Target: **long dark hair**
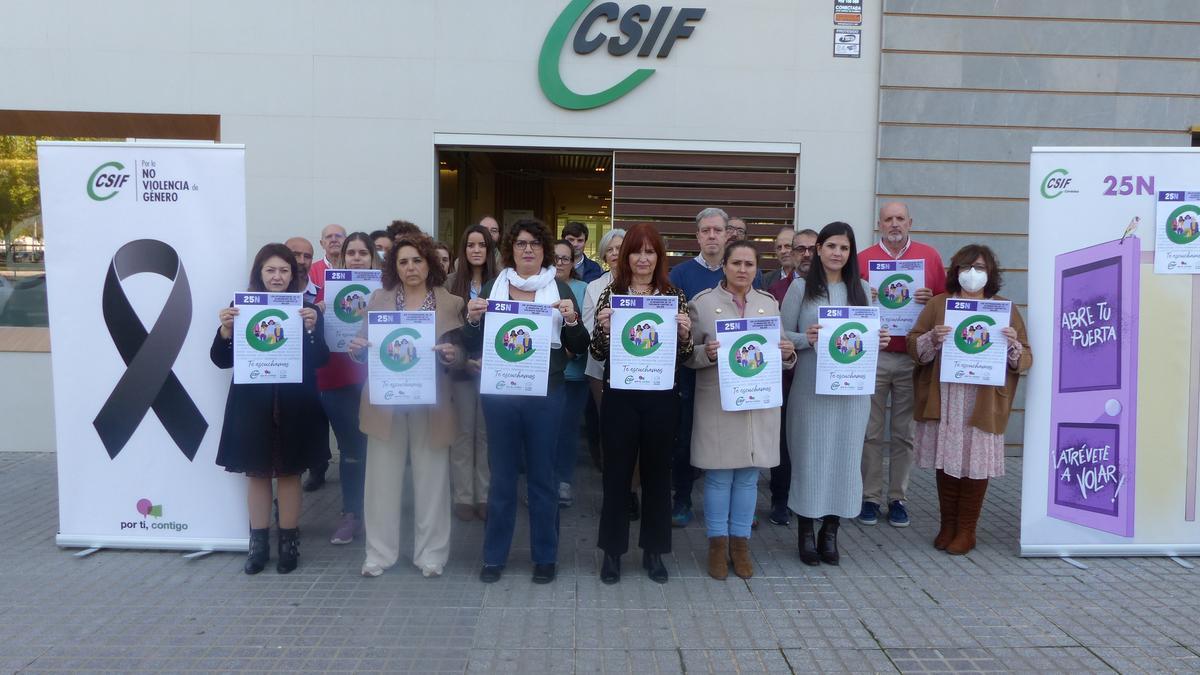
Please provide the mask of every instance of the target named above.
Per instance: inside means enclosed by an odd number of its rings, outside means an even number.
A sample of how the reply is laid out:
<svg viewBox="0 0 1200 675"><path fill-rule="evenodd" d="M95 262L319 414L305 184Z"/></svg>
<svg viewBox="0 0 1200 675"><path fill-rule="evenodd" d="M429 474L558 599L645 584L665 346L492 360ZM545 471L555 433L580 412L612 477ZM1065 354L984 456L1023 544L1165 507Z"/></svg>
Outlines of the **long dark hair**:
<svg viewBox="0 0 1200 675"><path fill-rule="evenodd" d="M664 294L671 288L667 271L668 263L662 237L654 226L641 222L629 228L623 240L616 265L613 270L612 288L614 293L621 294L628 293L632 275L632 271L628 256L642 250L648 242L657 254L656 264L652 279L652 285L658 293Z"/></svg>
<svg viewBox="0 0 1200 675"><path fill-rule="evenodd" d="M454 267L455 271L452 285L448 290L466 301L470 299L470 293L473 271L467 259L466 252L469 237L473 232L482 235L486 249L484 259L481 283L484 284L495 278L497 272L495 264L495 244L487 228L479 225L472 225L465 230L459 242L457 259Z"/></svg>
<svg viewBox="0 0 1200 675"><path fill-rule="evenodd" d="M430 290L445 283L446 275L438 259L434 240L423 232L413 234L401 234L395 241L393 248L389 251L382 273L382 284L385 290L394 290L401 282L396 266L399 251L402 247L409 246L415 248L427 263L428 269L426 285Z"/></svg>
<svg viewBox="0 0 1200 675"><path fill-rule="evenodd" d="M268 292L262 280L261 271L267 260L272 257L279 257L289 264L291 271L291 280L285 292L298 292L304 290L297 287L300 281L298 267L293 252L283 244L278 242L265 244L255 256L249 278L248 291L253 292Z"/></svg>
<svg viewBox="0 0 1200 675"><path fill-rule="evenodd" d="M858 254L854 232L851 226L844 222L836 221L824 226L818 235L816 243L818 256L813 262L806 277L805 300L820 301L829 299L828 285L823 264L819 258L819 252L824 243L833 236L846 236L849 241L849 251L848 258L840 274L847 290L847 301L849 305L865 306L870 304L860 280L861 275L858 266Z"/></svg>
<svg viewBox="0 0 1200 675"><path fill-rule="evenodd" d="M501 257L503 265L515 269L515 257L513 249L518 235L522 232L528 232L542 244L543 257L539 268L554 267L554 254L553 249L554 241L548 229L539 219L522 219L515 222L512 227L502 235Z"/></svg>

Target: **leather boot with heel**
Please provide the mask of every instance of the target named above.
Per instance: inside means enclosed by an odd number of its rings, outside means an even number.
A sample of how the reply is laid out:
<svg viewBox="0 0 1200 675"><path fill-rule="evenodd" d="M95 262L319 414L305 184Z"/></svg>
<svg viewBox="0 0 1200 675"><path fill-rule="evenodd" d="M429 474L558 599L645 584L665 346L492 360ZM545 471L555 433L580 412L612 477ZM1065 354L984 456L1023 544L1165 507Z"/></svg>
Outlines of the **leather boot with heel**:
<svg viewBox="0 0 1200 675"><path fill-rule="evenodd" d="M662 584L668 582L668 572L662 559L662 555L658 553L643 552L643 567L647 572L650 579L657 583Z"/></svg>
<svg viewBox="0 0 1200 675"><path fill-rule="evenodd" d="M299 554L299 528L284 529L279 529L278 558L276 569L279 574L287 574L297 569Z"/></svg>
<svg viewBox="0 0 1200 675"><path fill-rule="evenodd" d="M242 570L249 575L257 574L263 570L270 557L269 528L251 529L247 559Z"/></svg>
<svg viewBox="0 0 1200 675"><path fill-rule="evenodd" d="M817 547L814 529L814 519L801 516L798 516L798 549L800 560L805 564L811 566L818 566L820 563L820 557Z"/></svg>
<svg viewBox="0 0 1200 675"><path fill-rule="evenodd" d="M953 555L962 555L974 549L976 545L976 529L988 485L988 479L972 479L962 478L960 482L961 487L957 504L956 534L946 547L946 551Z"/></svg>
<svg viewBox="0 0 1200 675"><path fill-rule="evenodd" d="M600 575L601 582L607 585L619 583L621 575L620 566L620 556L604 553Z"/></svg>
<svg viewBox="0 0 1200 675"><path fill-rule="evenodd" d="M729 537L729 548L732 565L734 572L739 578L746 579L752 578L754 569L749 550L749 537Z"/></svg>
<svg viewBox="0 0 1200 675"><path fill-rule="evenodd" d="M954 537L957 529L957 514L960 485L960 479L951 476L939 469L936 473L936 482L939 504L940 528L933 542L935 549L940 550L945 550Z"/></svg>
<svg viewBox="0 0 1200 675"><path fill-rule="evenodd" d="M837 542L837 534L840 524L840 516L825 516L821 527L817 535L817 548L822 562L832 565L839 565L840 557Z"/></svg>
<svg viewBox="0 0 1200 675"><path fill-rule="evenodd" d="M711 577L718 580L723 580L727 579L729 562L728 555L728 537L722 536L720 537L710 537L707 561L708 572Z"/></svg>

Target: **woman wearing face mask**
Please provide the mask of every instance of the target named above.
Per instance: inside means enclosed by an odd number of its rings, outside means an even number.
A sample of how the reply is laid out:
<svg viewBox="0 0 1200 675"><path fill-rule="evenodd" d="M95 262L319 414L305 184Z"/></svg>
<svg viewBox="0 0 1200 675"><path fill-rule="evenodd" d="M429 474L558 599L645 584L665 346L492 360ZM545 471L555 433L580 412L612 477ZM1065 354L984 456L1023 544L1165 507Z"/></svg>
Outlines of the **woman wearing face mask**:
<svg viewBox="0 0 1200 675"><path fill-rule="evenodd" d="M341 545L350 543L362 530L363 498L365 471L366 438L359 428L359 401L366 376L365 365L354 360L349 353L331 352L328 363L317 371L317 382L324 410L337 441L339 453L339 477L342 495L342 512L339 522L330 538L330 544ZM343 268L354 270L377 269L373 242L365 232L355 232L345 238L342 245L341 259ZM317 304L324 311L324 301Z"/></svg>
<svg viewBox="0 0 1200 675"><path fill-rule="evenodd" d="M467 367L452 374L453 399L458 423L458 432L450 451L453 514L459 521L487 520L487 497L490 478L486 426L479 397L481 352L467 353ZM454 267L455 271L446 279L445 288L466 303L479 296L483 286L496 277L495 244L487 228L474 224L465 230Z"/></svg>
<svg viewBox="0 0 1200 675"><path fill-rule="evenodd" d="M852 518L860 512L862 487L861 464L863 443L870 409L870 395L834 396L815 394L816 376L816 344L820 325L817 320L817 306L872 305L869 284L860 277L854 230L845 222L835 222L823 227L817 238L817 259L812 262L806 277L795 280L786 293L782 309L782 330L795 344L798 360L788 403L786 431L793 470L788 506L799 518L798 548L801 561L807 565L840 564L837 535L841 517ZM884 326L880 331L879 348L884 349L890 339ZM814 519L822 519L820 531L814 536Z"/></svg>
<svg viewBox="0 0 1200 675"><path fill-rule="evenodd" d="M1007 340L1007 373L1004 387L940 382L941 348L954 328L944 325L947 298L1004 300L997 294L1003 284L996 257L989 247L969 244L952 256L946 278L947 293L937 295L928 302L908 336L907 351L916 364L914 375L914 448L918 467L935 469L941 525L933 547L959 556L975 548L976 526L990 478L1004 476L1004 434L1020 374L1031 368L1032 356L1022 316L1013 304L1009 326L1000 330Z"/></svg>
<svg viewBox="0 0 1200 675"><path fill-rule="evenodd" d="M298 522L301 503L300 476L315 456L325 451L320 399L316 388L316 368L325 363L329 355L324 338L321 315L316 306L306 303L299 312L303 322L303 382L287 384L230 384L216 462L227 471L244 474L249 478L248 501L250 524L249 554L243 568L246 575L262 572L269 557L269 530L272 506L272 480L276 480L279 515L277 572L285 574L297 568L299 552ZM291 251L284 244L272 243L264 246L255 256L248 285L248 292L283 293L301 293L297 265ZM233 323L240 310L228 306L219 312L220 325L210 350L210 358L218 368L233 368Z"/></svg>

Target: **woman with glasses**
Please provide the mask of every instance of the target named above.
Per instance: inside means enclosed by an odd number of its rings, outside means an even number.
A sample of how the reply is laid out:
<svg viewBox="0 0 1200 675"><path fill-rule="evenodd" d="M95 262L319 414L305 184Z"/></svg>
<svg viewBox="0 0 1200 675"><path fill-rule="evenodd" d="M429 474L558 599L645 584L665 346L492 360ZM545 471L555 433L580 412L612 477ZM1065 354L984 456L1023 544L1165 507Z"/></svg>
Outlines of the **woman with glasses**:
<svg viewBox="0 0 1200 675"><path fill-rule="evenodd" d="M480 581L492 584L500 579L508 560L516 521L518 469L524 464L527 476L533 583L550 583L556 578L558 545L558 507L555 452L563 406L564 373L570 353L581 354L588 347L588 334L582 323L570 287L556 279L554 243L549 230L538 220L522 218L505 231L501 252L504 266L495 280L487 283L467 307L467 323L463 332L469 351L483 350L483 321L488 299L530 302L549 305L556 310L553 317L548 372L548 388L546 396L510 396L487 394L481 396L487 427L489 459L491 475Z"/></svg>
<svg viewBox="0 0 1200 675"><path fill-rule="evenodd" d="M587 378L584 371L587 359L586 353L568 353L568 363L564 372L563 393L564 397L563 410L557 442L556 458L559 507L569 507L573 505L573 476L578 457L578 448L580 436L580 425L588 394ZM557 282L568 284L577 307L582 305L587 284L580 280L573 259L574 250L571 242L563 239L554 244L554 258Z"/></svg>

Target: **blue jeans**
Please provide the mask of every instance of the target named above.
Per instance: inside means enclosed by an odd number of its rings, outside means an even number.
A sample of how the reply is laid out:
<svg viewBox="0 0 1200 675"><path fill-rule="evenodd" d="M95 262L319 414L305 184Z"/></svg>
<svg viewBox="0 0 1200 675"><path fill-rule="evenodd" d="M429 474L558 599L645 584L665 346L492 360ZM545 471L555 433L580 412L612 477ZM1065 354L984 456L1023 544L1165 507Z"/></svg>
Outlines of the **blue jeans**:
<svg viewBox="0 0 1200 675"><path fill-rule="evenodd" d="M564 397L560 388L552 387L546 397L481 395L481 401L487 427L489 465L491 473L483 555L484 565L506 566L515 528L518 501L516 488L519 467L524 464L527 477L529 509L531 558L534 564L548 564L557 562L559 512L555 460L555 452Z"/></svg>
<svg viewBox="0 0 1200 675"><path fill-rule="evenodd" d="M757 499L757 483L759 471L755 466L750 468L705 470L704 495L705 517L708 537L731 536L749 538Z"/></svg>
<svg viewBox="0 0 1200 675"><path fill-rule="evenodd" d="M567 380L559 391L563 401L563 405L556 445L556 474L558 483L572 483L579 452L580 431L583 412L590 392L587 381L575 381Z"/></svg>
<svg viewBox="0 0 1200 675"><path fill-rule="evenodd" d="M320 392L322 405L337 440L339 451L339 473L344 513L352 513L361 518L363 514L363 508L367 438L359 429L359 419L360 399L363 385L357 384Z"/></svg>

